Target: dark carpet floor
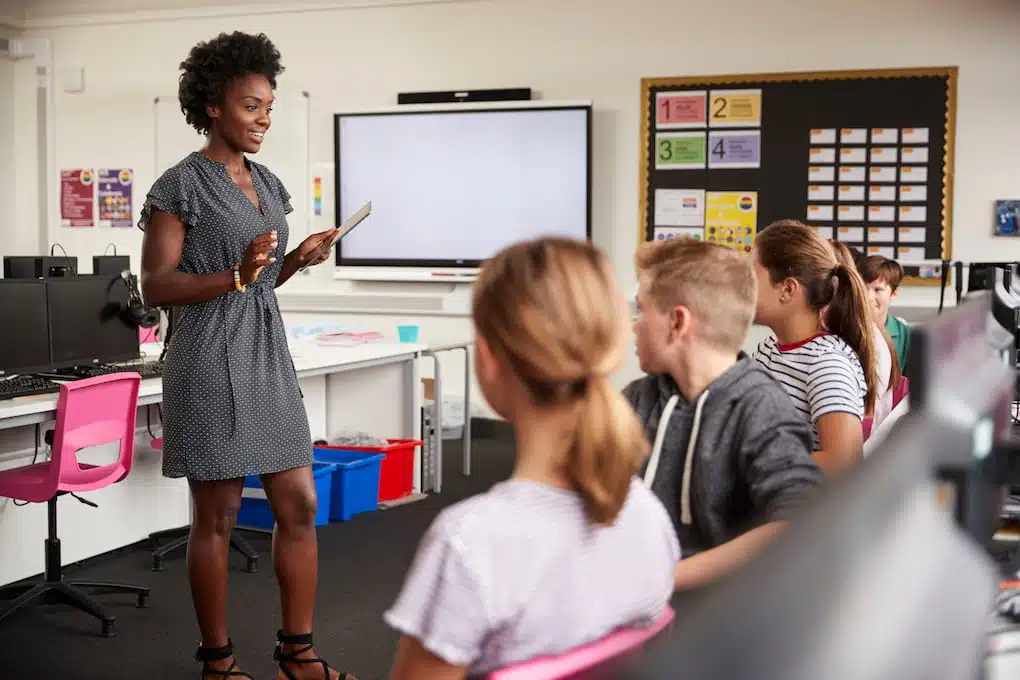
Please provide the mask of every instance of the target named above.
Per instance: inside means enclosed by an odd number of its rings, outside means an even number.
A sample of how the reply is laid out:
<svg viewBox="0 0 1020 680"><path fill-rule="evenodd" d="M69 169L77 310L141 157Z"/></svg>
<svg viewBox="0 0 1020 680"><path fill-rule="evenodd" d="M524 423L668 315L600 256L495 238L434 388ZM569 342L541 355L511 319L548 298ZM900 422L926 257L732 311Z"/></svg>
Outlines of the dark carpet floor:
<svg viewBox="0 0 1020 680"><path fill-rule="evenodd" d="M117 637L101 638L97 619L59 605L31 608L0 623L0 676L5 680L33 680L37 678L63 678L81 680L199 679L200 664L191 659L199 639L189 594L183 550L168 560L165 572L152 572L148 546L107 555L66 571L67 580L99 580L135 584L153 589L149 608L137 609L131 596L99 595L116 617ZM397 637L384 623L381 615L395 599L421 536L440 510L509 476L512 466L512 446L506 442L485 439L474 446L474 475L465 478L460 472L460 446L454 441L444 445L444 484L442 494L384 511L356 516L348 523L334 523L319 529L319 585L315 626L316 648L334 667L355 673L364 680L382 680L388 676ZM259 573L245 574L243 557L232 553L229 600L230 631L241 667L259 680L270 680L277 676L272 656L279 619L279 599L270 559L268 537L244 534L261 555ZM43 550L43 536L31 546Z"/></svg>

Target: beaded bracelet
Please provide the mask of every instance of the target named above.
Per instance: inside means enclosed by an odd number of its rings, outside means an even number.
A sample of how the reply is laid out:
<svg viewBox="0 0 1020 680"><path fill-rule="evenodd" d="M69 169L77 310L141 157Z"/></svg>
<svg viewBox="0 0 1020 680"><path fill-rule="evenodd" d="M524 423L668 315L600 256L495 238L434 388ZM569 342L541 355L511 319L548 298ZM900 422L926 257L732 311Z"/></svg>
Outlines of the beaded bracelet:
<svg viewBox="0 0 1020 680"><path fill-rule="evenodd" d="M241 283L240 274L239 267L240 269L240 263L234 265L232 269L233 273L234 287L236 291L243 292L246 290L246 286Z"/></svg>

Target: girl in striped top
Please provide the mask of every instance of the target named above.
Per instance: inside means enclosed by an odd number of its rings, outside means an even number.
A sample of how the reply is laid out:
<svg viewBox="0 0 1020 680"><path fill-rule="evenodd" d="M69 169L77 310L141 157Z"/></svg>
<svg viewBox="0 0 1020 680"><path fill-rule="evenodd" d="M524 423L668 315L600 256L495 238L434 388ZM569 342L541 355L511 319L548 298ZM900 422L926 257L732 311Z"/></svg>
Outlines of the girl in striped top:
<svg viewBox="0 0 1020 680"><path fill-rule="evenodd" d="M754 357L781 383L800 412L814 425L815 460L827 475L838 473L861 458L863 449L862 419L873 413L876 397L876 371L861 368L875 366L875 351L865 284L856 269L839 263L827 241L812 228L792 220L783 220L766 227L756 238L754 256L759 285L755 323L769 327L775 334L760 343Z"/></svg>

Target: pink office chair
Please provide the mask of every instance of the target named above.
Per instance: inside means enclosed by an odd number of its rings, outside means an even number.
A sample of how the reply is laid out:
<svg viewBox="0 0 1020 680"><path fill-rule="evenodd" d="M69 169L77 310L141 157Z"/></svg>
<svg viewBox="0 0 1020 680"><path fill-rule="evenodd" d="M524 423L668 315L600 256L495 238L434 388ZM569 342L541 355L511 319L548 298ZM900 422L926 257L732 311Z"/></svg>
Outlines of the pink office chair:
<svg viewBox="0 0 1020 680"><path fill-rule="evenodd" d="M909 394L909 379L905 376L901 376L899 381L893 391L892 408L895 409L898 404ZM863 438L865 441L869 438L873 427L873 418L867 417L862 420Z"/></svg>
<svg viewBox="0 0 1020 680"><path fill-rule="evenodd" d="M893 395L893 409L909 394L909 379L903 374L894 390Z"/></svg>
<svg viewBox="0 0 1020 680"><path fill-rule="evenodd" d="M82 589L87 588L105 591L137 594L139 607L145 607L150 591L146 588L110 583L82 582L70 583L63 580L60 541L57 534L57 500L60 495L97 490L120 481L129 473L132 464L138 394L141 379L138 374L124 372L95 377L62 384L58 398L56 424L52 433L51 458L46 462L0 471L0 496L27 502L47 503L49 528L45 548L45 578L40 584L20 584L0 589L0 598L14 598L0 607L0 620L44 597L54 597L101 620L103 637L113 637L115 618ZM118 458L114 463L99 466L79 463L77 453L80 449L119 441L120 449Z"/></svg>
<svg viewBox="0 0 1020 680"><path fill-rule="evenodd" d="M544 657L494 671L487 676L486 680L557 680L563 678L574 678L580 680L586 672L593 671L607 663L618 660L635 653L672 624L676 614L668 604L658 619L648 627L620 629L598 640L555 657Z"/></svg>

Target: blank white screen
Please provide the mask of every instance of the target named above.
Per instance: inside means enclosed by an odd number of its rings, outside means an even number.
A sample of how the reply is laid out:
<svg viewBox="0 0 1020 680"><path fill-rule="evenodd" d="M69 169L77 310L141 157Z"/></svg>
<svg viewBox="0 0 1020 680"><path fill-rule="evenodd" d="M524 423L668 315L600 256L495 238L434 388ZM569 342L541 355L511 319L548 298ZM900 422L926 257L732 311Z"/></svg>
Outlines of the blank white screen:
<svg viewBox="0 0 1020 680"><path fill-rule="evenodd" d="M404 113L340 116L337 123L339 224L367 201L372 201L372 214L341 241L341 262L370 260L429 261L452 264L489 258L506 244L549 234L586 239L588 220L588 108L567 109Z"/></svg>

